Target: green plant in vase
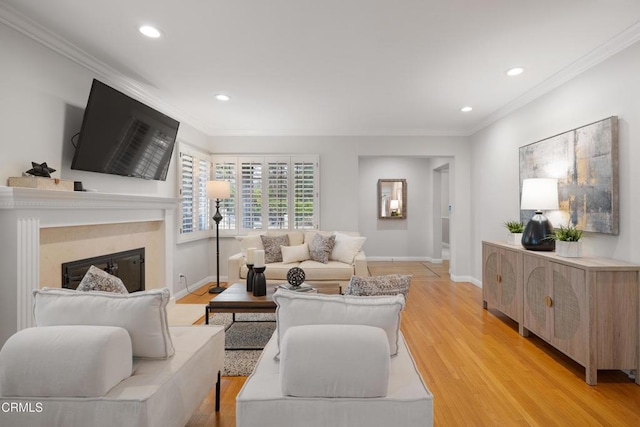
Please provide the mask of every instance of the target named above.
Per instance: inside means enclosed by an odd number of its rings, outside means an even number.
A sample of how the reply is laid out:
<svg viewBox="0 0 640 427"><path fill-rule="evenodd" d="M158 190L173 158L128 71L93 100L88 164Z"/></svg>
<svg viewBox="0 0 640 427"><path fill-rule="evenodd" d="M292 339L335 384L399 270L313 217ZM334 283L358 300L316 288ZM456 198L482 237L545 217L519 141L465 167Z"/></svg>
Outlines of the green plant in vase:
<svg viewBox="0 0 640 427"><path fill-rule="evenodd" d="M524 222L518 221L508 221L504 223L504 226L508 229L510 233L523 233L525 226Z"/></svg>
<svg viewBox="0 0 640 427"><path fill-rule="evenodd" d="M521 244L522 234L524 230L525 226L523 222L519 221L515 221L511 220L513 221L508 221L503 224L508 231L507 238L507 243L514 245L518 245Z"/></svg>
<svg viewBox="0 0 640 427"><path fill-rule="evenodd" d="M562 226L554 231L554 233L547 237L556 241L556 255L564 257L581 257L581 240L583 236L583 231L578 229L574 225L570 224L566 227Z"/></svg>
<svg viewBox="0 0 640 427"><path fill-rule="evenodd" d="M583 231L578 229L573 225L570 224L566 227L562 226L558 229L554 231L554 233L549 237L557 241L574 242L578 242L583 236Z"/></svg>

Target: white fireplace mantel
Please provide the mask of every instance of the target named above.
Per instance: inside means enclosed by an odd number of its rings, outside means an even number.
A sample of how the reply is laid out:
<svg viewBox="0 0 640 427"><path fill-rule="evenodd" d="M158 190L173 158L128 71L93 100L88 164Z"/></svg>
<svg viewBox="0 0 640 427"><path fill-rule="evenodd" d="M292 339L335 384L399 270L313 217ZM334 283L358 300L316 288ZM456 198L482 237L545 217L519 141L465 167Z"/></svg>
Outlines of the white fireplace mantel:
<svg viewBox="0 0 640 427"><path fill-rule="evenodd" d="M171 288L173 273L173 265L172 258L175 245L175 213L180 201L175 198L90 192L73 192L11 187L0 187L0 243L2 250L0 261L0 346L16 331L33 326L32 305L32 292L39 287L40 243L40 228L126 223L149 221L163 221L165 232L165 283Z"/></svg>
<svg viewBox="0 0 640 427"><path fill-rule="evenodd" d="M18 216L33 215L41 219L41 227L50 227L128 222L158 220L164 220L164 212L168 210L175 210L178 205L178 199L162 197L91 192L58 191L11 187L0 187L0 210L8 209L18 212Z"/></svg>

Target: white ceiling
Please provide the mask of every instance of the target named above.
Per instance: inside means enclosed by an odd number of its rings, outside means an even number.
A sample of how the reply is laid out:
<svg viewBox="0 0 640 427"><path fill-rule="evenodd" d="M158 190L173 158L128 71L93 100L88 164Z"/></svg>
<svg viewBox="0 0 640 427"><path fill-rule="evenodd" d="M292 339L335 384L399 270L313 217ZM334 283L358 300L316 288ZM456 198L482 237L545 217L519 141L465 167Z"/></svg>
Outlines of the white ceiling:
<svg viewBox="0 0 640 427"><path fill-rule="evenodd" d="M243 0L0 0L0 20L46 43L99 73L119 82L174 117L212 135L402 135L468 135L640 39L640 0L631 0ZM162 30L164 37L154 40L142 37L136 29L147 22ZM513 65L523 65L527 71L519 77L508 77L503 73ZM233 97L225 103L214 100L214 94L223 92ZM459 111L465 104L475 108L468 114Z"/></svg>

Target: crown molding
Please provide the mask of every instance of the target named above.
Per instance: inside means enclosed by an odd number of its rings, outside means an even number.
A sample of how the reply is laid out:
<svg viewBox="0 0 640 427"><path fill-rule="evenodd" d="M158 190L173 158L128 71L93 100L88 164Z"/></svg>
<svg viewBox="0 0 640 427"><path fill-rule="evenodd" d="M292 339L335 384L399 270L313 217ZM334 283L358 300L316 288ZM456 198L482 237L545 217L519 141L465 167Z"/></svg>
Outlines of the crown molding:
<svg viewBox="0 0 640 427"><path fill-rule="evenodd" d="M471 129L468 135L471 135L481 130L509 114L521 108L536 99L546 94L616 54L626 49L640 40L640 20L609 40L553 75L532 89L524 93L490 115L477 126Z"/></svg>
<svg viewBox="0 0 640 427"><path fill-rule="evenodd" d="M5 24L49 49L59 54L93 73L97 76L107 81L118 89L131 95L148 105L163 112L179 121L183 121L198 130L208 135L211 130L198 120L179 109L167 103L158 95L151 90L106 64L34 21L7 5L0 3L0 22Z"/></svg>
<svg viewBox="0 0 640 427"><path fill-rule="evenodd" d="M252 130L238 130L215 129L211 131L210 136L214 137L233 136L348 136L352 137L361 136L374 136L378 137L387 136L468 136L467 132L453 129L435 129L431 130L427 129L413 129L391 130L387 129L369 130L344 130L312 129L308 130L286 129Z"/></svg>
<svg viewBox="0 0 640 427"><path fill-rule="evenodd" d="M188 124L208 136L470 136L537 99L640 40L640 22L636 23L536 86L489 115L477 125L470 128L460 129L452 129L358 130L333 130L327 129L305 130L286 129L268 130L215 129L181 110L165 102L158 94L90 55L81 49L5 4L0 3L0 21L46 47L69 59L143 102L175 118Z"/></svg>

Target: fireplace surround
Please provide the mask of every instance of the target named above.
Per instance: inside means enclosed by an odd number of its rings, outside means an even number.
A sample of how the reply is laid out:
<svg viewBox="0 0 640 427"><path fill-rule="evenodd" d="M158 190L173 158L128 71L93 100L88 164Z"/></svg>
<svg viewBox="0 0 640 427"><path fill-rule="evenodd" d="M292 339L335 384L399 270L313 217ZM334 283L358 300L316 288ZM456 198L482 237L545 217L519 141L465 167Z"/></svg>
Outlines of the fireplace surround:
<svg viewBox="0 0 640 427"><path fill-rule="evenodd" d="M69 228L89 229L88 240L77 246L92 246L91 229L122 227L138 224L159 223L158 232L162 235L159 245L153 249L158 252L158 262L154 269L158 279L153 281L155 287L172 287L173 268L172 255L175 246L176 212L179 203L177 198L85 192L67 192L11 187L0 187L0 241L3 247L0 263L0 347L14 332L34 325L32 311L32 292L41 287L41 233ZM61 262L57 262L58 274L46 272L46 278L53 279L46 286L56 286L60 279ZM116 252L130 247L112 251L106 250L99 253ZM89 252L88 256L98 255ZM71 259L84 258L79 256Z"/></svg>

